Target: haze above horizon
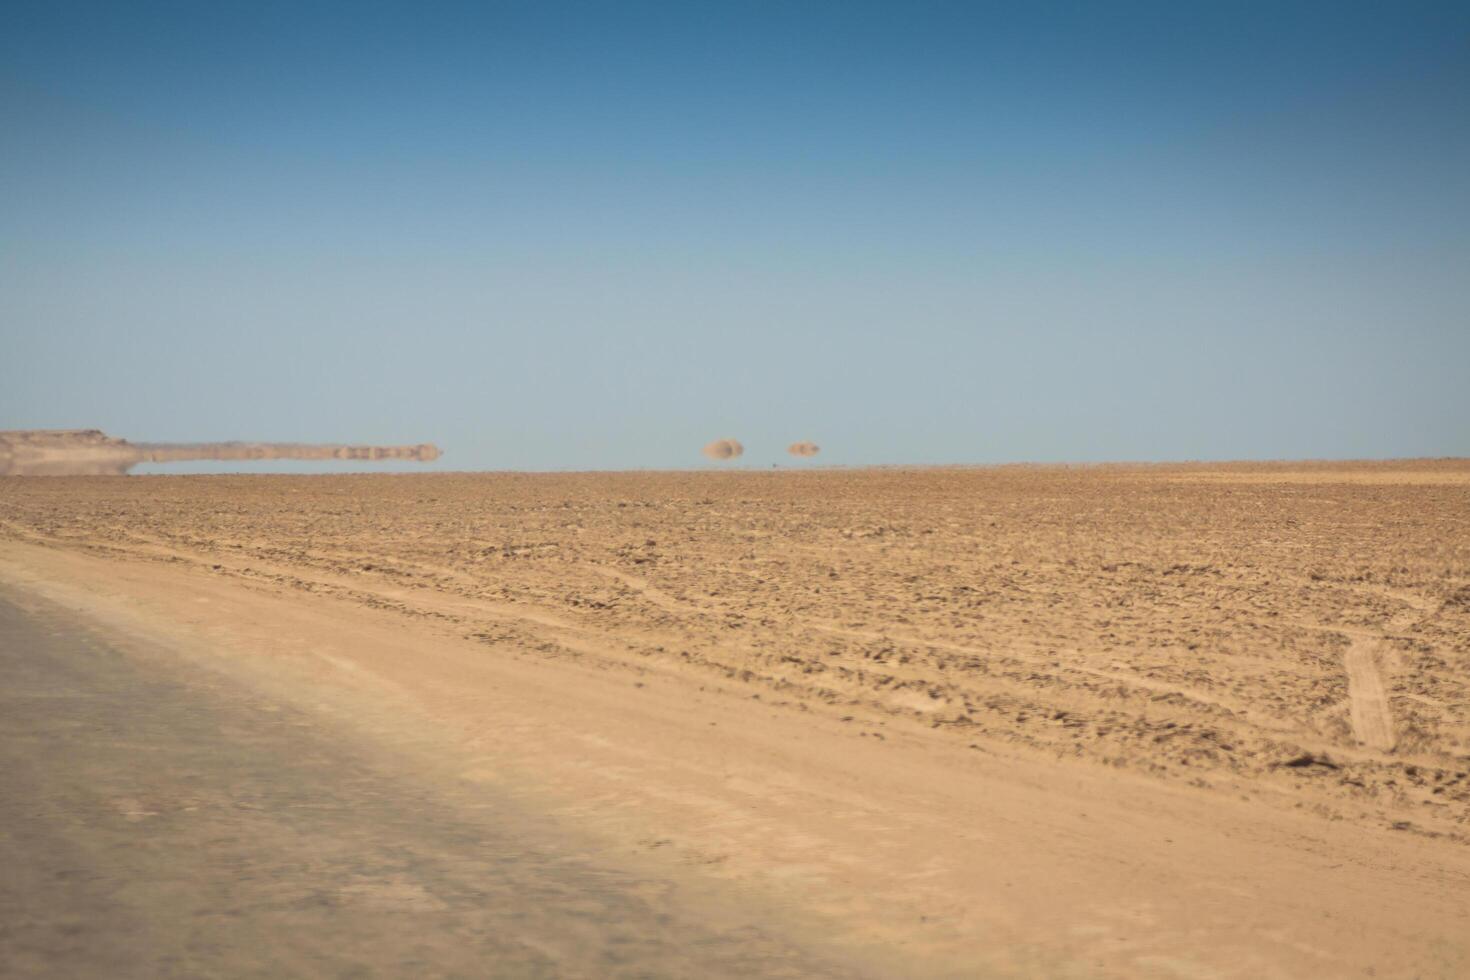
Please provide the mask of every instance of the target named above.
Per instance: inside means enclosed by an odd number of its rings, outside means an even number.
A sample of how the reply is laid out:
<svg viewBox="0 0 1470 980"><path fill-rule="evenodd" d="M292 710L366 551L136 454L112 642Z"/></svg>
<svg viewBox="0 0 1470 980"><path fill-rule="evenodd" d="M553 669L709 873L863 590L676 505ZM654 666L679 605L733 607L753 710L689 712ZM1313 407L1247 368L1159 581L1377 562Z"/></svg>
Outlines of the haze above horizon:
<svg viewBox="0 0 1470 980"><path fill-rule="evenodd" d="M796 464L784 447L807 438L823 446L817 464L1470 456L1470 6L1449 3L1272 5L872 3L834 4L9 4L0 19L0 428L97 427L129 440L438 443L442 470L697 467L711 439L739 438L745 465Z"/></svg>

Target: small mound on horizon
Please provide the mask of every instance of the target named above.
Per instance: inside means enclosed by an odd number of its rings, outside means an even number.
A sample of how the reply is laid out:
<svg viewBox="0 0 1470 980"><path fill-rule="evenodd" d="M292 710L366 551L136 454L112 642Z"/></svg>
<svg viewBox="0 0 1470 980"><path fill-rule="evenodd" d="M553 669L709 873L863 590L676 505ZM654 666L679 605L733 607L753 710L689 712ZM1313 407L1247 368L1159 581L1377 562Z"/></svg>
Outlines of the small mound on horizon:
<svg viewBox="0 0 1470 980"><path fill-rule="evenodd" d="M801 441L792 444L787 447L787 452L791 455L799 457L811 457L817 455L820 451L820 447L813 442L807 441Z"/></svg>
<svg viewBox="0 0 1470 980"><path fill-rule="evenodd" d="M703 455L712 460L729 460L743 455L744 447L737 439L719 439L710 443L703 448Z"/></svg>

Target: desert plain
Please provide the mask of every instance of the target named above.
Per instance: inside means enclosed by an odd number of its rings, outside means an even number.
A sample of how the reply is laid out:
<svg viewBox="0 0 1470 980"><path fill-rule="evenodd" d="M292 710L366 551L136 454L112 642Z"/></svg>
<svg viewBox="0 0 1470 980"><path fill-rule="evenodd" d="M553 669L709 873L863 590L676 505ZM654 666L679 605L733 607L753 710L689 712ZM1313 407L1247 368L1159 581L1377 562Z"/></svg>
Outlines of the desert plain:
<svg viewBox="0 0 1470 980"><path fill-rule="evenodd" d="M587 853L656 881L755 910L771 930L847 952L877 975L1470 976L1470 460L1380 462L753 470L619 473L17 477L0 479L0 583L147 650L143 660L183 664L311 717L454 786L485 787L581 836ZM155 818L172 804L160 799L137 809Z"/></svg>

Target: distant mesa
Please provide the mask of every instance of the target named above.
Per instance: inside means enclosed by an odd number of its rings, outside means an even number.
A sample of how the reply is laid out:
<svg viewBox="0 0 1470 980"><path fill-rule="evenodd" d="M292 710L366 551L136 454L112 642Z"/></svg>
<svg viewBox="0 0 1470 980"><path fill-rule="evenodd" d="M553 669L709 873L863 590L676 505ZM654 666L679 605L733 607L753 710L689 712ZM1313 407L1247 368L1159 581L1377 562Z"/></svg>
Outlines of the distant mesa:
<svg viewBox="0 0 1470 980"><path fill-rule="evenodd" d="M811 457L817 455L820 451L820 447L813 442L807 441L801 441L792 444L787 447L787 452L791 455L799 457Z"/></svg>
<svg viewBox="0 0 1470 980"><path fill-rule="evenodd" d="M108 436L96 428L71 430L0 430L0 475L122 475L139 463L208 460L335 459L372 461L394 459L430 462L441 456L435 445L391 446L240 442L195 443L134 443Z"/></svg>
<svg viewBox="0 0 1470 980"><path fill-rule="evenodd" d="M737 458L743 454L744 446L736 439L720 439L706 445L702 451L705 456L712 460L727 460Z"/></svg>

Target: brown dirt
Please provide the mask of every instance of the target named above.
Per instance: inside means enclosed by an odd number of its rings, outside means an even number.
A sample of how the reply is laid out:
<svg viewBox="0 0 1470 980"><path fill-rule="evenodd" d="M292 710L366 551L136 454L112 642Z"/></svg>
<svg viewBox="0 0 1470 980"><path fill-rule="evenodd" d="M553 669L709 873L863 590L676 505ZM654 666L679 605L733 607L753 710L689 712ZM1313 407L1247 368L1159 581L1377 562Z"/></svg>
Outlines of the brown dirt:
<svg viewBox="0 0 1470 980"><path fill-rule="evenodd" d="M75 589L115 571L94 593L131 597L171 623L191 582L220 607L247 589L336 619L311 626L336 680L363 676L468 738L503 780L508 757L535 760L527 780L563 794L562 807L610 834L666 833L689 862L736 879L790 887L869 937L929 934L896 910L944 924L927 942L952 954L982 933L1035 953L1135 973L1160 959L1297 976L1359 968L1447 975L1464 968L1470 788L1470 462L1416 461L1401 463L618 474L34 479L0 481L0 547L12 574ZM278 605L268 627L244 625L264 611L243 606L230 626L212 606L202 622L260 647L286 628ZM531 707L495 694L509 659L539 679ZM1403 944L1409 927L1462 937L1427 960ZM351 622L396 639L393 649L321 639ZM1217 897L1208 916L1180 895L1199 886ZM617 709L583 704L606 685ZM1101 884L1114 861L1142 868ZM1335 926L1309 921L1331 906ZM1342 883L1362 872L1360 897Z"/></svg>

